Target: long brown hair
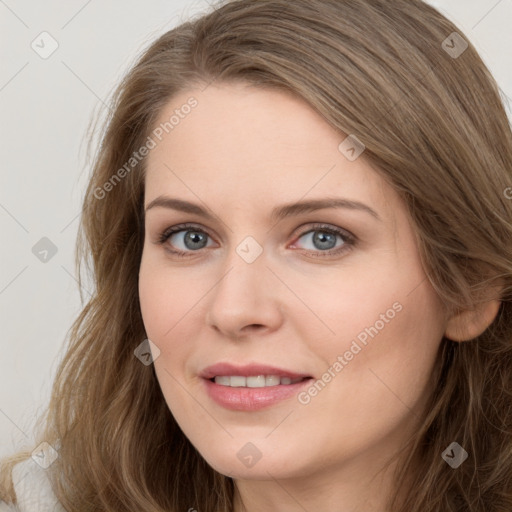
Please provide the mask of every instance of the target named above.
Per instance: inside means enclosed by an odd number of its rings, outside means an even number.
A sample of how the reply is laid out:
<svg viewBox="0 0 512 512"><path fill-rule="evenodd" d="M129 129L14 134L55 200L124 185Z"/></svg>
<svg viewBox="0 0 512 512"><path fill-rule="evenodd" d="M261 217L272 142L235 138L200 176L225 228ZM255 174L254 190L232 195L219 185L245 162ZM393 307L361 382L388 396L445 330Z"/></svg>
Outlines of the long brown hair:
<svg viewBox="0 0 512 512"><path fill-rule="evenodd" d="M476 51L458 28L433 8L419 0L230 0L162 35L146 49L114 93L84 199L76 254L79 279L84 264L93 271L94 292L68 333L69 345L57 372L48 409L41 421L36 443L60 444L59 457L47 470L58 499L69 512L116 511L178 512L195 508L202 512L232 512L235 488L233 480L212 470L183 434L165 403L152 366L142 365L133 352L145 337L138 296L138 274L144 238L143 207L145 159L126 167L135 152L147 143L163 106L178 92L209 83L242 81L263 87L278 88L301 97L342 134L353 134L366 145L363 155L407 203L427 277L450 311L474 308L498 279L503 287L498 315L484 333L469 342L441 341L433 388L421 428L405 447L396 475L396 490L411 479L404 498L389 504L394 512L512 511L512 133L499 88ZM9 502L15 497L9 472L15 463L29 456L29 450L3 462L0 497ZM455 471L441 457L442 451L456 440L471 456Z"/></svg>

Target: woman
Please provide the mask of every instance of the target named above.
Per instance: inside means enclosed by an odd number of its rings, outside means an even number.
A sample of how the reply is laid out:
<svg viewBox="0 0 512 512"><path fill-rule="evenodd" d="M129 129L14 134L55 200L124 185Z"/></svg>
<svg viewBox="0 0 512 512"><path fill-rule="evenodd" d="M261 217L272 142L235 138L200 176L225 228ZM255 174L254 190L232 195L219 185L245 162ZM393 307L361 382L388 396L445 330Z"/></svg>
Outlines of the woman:
<svg viewBox="0 0 512 512"><path fill-rule="evenodd" d="M59 369L36 447L4 463L0 498L28 510L30 498L43 510L96 511L220 511L285 510L439 512L462 510L502 512L512 507L512 133L496 83L471 44L451 22L420 0L295 0L234 0L167 33L153 43L118 87L85 197L78 248L85 261L91 255L96 291L73 326L69 349Z"/></svg>

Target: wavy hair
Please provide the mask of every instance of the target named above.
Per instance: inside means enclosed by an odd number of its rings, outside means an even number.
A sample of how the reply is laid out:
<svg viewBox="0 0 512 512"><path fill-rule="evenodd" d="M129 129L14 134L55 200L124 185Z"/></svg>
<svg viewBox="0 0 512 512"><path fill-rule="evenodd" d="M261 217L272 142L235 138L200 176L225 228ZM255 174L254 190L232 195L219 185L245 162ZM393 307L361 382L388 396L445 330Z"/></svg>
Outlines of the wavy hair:
<svg viewBox="0 0 512 512"><path fill-rule="evenodd" d="M114 183L112 177L143 146L164 106L178 93L199 85L242 81L258 87L280 89L303 99L341 134L354 134L365 146L363 157L389 182L408 206L425 272L447 309L454 312L475 308L499 282L500 311L489 326L478 338L460 343L442 338L433 377L434 383L419 431L404 446L395 476L395 490L406 491L404 497L390 496L389 507L396 512L511 511L512 503L512 132L499 87L477 52L453 23L421 0L225 0L159 37L143 51L112 95L84 199L76 250L76 267L79 278L85 264L93 279L94 291L67 334L68 346L57 370L48 407L40 421L36 441L60 446L58 459L47 469L55 494L64 507L71 512L129 511L178 512L194 507L203 512L233 512L235 481L211 468L183 434L165 402L152 365L144 366L133 354L145 336L138 295L138 275L144 238L143 210L145 158ZM27 450L2 461L0 497L11 503L15 498L11 475L12 466L30 455ZM454 440L470 452L470 458L455 471L444 462L440 454Z"/></svg>

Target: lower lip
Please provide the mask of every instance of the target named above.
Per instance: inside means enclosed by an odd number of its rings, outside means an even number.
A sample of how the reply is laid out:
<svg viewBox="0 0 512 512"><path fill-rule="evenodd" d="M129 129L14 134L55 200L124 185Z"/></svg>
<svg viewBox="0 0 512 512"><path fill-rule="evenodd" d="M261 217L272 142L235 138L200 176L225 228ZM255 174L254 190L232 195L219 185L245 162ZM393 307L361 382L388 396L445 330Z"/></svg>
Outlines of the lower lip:
<svg viewBox="0 0 512 512"><path fill-rule="evenodd" d="M220 385L205 378L206 390L210 398L220 405L231 410L246 411L252 411L261 409L275 404L280 401L291 397L295 395L303 388L309 385L312 378L309 378L294 384L270 386L266 387L253 388L243 387L233 387Z"/></svg>

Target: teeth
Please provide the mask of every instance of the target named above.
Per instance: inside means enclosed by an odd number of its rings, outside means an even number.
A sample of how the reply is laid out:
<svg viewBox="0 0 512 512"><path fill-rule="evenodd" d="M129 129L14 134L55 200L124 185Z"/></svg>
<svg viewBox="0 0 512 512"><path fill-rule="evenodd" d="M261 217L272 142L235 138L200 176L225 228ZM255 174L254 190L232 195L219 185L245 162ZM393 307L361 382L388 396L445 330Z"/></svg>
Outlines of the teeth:
<svg viewBox="0 0 512 512"><path fill-rule="evenodd" d="M246 383L247 387L252 387L250 388L259 387L264 387L266 384L266 379L264 375L259 375L261 376L250 376L246 378Z"/></svg>
<svg viewBox="0 0 512 512"><path fill-rule="evenodd" d="M280 384L280 380L279 376L274 375L270 375L265 377L265 386L273 386L278 385Z"/></svg>
<svg viewBox="0 0 512 512"><path fill-rule="evenodd" d="M229 386L230 386L230 377L228 376L219 376L215 377L215 383L222 385Z"/></svg>
<svg viewBox="0 0 512 512"><path fill-rule="evenodd" d="M280 385L289 385L303 380L303 378L290 379L289 377L280 377L277 375L260 375L256 376L251 376L247 377L243 376L215 376L215 383L220 385L232 387L250 387L248 388L266 387Z"/></svg>
<svg viewBox="0 0 512 512"><path fill-rule="evenodd" d="M230 383L231 387L239 387L246 386L246 378L242 376L234 376L230 377Z"/></svg>

